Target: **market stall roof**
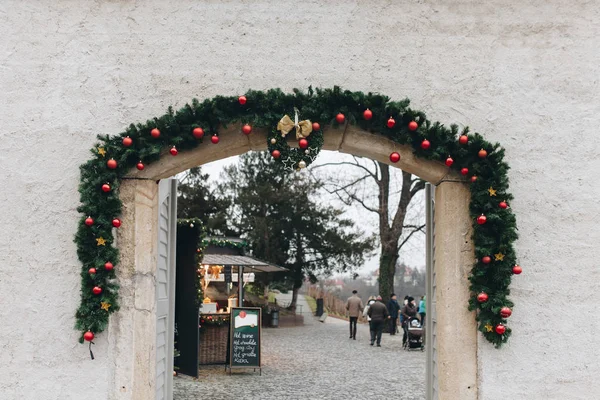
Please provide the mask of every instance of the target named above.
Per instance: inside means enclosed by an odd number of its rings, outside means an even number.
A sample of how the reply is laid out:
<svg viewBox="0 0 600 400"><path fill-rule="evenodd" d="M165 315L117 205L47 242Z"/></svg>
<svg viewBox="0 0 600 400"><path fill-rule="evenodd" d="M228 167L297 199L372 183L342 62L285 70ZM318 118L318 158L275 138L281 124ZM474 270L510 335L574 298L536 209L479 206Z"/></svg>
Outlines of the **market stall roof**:
<svg viewBox="0 0 600 400"><path fill-rule="evenodd" d="M249 256L222 254L205 254L202 261L202 264L214 265L233 266L233 267L240 266L244 267L245 272L276 272L287 271L287 269L282 267L259 260Z"/></svg>

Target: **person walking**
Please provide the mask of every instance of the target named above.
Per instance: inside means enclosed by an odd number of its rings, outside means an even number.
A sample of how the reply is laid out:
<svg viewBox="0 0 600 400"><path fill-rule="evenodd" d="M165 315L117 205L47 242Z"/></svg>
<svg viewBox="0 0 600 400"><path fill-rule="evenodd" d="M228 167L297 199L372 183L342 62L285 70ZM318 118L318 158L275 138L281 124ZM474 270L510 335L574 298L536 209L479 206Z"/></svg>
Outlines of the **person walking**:
<svg viewBox="0 0 600 400"><path fill-rule="evenodd" d="M359 316L363 310L364 307L361 299L357 294L357 290L353 290L352 293L353 295L347 300L346 305L346 309L349 317L350 327L350 339L356 340L357 321Z"/></svg>
<svg viewBox="0 0 600 400"><path fill-rule="evenodd" d="M423 328L425 324L426 312L426 299L425 295L423 296L422 296L420 301L419 303L418 312L420 316L420 321Z"/></svg>
<svg viewBox="0 0 600 400"><path fill-rule="evenodd" d="M403 305L404 307L408 302L409 295L404 296ZM404 317L401 312L400 315L400 325L402 326L404 322Z"/></svg>
<svg viewBox="0 0 600 400"><path fill-rule="evenodd" d="M402 325L404 333L403 336L403 346L405 345L408 337L408 323L409 319L416 316L417 310L414 299L413 297L409 297L406 304L402 308L401 312L403 317L403 323Z"/></svg>
<svg viewBox="0 0 600 400"><path fill-rule="evenodd" d="M376 300L375 296L370 296L365 307L363 311L363 317L366 318L369 324L369 332L371 329L371 319L368 315L368 311L370 307Z"/></svg>
<svg viewBox="0 0 600 400"><path fill-rule="evenodd" d="M397 328L397 322L400 309L400 306L397 301L397 296L393 293L388 303L387 307L390 318L389 331L390 329L390 335L395 335Z"/></svg>
<svg viewBox="0 0 600 400"><path fill-rule="evenodd" d="M381 296L378 296L375 303L371 304L368 311L368 315L371 319L371 341L370 345L373 346L375 341L377 342L377 347L381 347L381 338L382 334L383 326L387 319L389 319L389 314L386 306L383 304Z"/></svg>

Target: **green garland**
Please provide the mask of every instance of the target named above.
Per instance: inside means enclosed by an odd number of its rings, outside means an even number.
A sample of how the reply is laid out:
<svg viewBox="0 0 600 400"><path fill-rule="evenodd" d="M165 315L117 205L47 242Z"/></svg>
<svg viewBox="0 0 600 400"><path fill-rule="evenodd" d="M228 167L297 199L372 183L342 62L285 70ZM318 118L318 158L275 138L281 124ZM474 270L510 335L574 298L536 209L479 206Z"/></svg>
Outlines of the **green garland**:
<svg viewBox="0 0 600 400"><path fill-rule="evenodd" d="M208 315L203 315L200 320L199 329L204 330L208 326L219 326L228 325L230 322L230 315L225 313L221 315L214 315L216 314Z"/></svg>
<svg viewBox="0 0 600 400"><path fill-rule="evenodd" d="M236 242L228 239L210 238L203 240L203 247L205 248L210 245L221 247L225 247L235 249L245 249L248 247L248 243L245 241Z"/></svg>
<svg viewBox="0 0 600 400"><path fill-rule="evenodd" d="M201 219L197 218L179 218L177 221L179 227L185 226L195 230L195 234L197 237L197 249L194 258L195 265L197 269L197 277L194 282L197 295L196 298L196 307L199 309L204 299L204 294L200 282L200 270L198 269L202 261L204 253L205 245L206 230Z"/></svg>
<svg viewBox="0 0 600 400"><path fill-rule="evenodd" d="M287 94L278 89L263 91L247 91L244 104L235 97L218 96L201 102L194 100L175 113L171 107L166 114L148 121L144 124L131 125L121 134L114 136L98 135L99 142L92 150L92 158L80 167L81 175L80 191L82 204L77 209L82 215L75 239L78 255L82 265L82 281L81 304L76 314L76 328L82 332L100 333L106 328L109 314L118 310L118 287L115 282L115 269L107 270L103 267L108 260L118 269L119 251L113 247L112 220L121 214L122 205L118 193L120 180L140 161L145 164L157 161L167 149L188 150L203 144L203 140L192 134L194 128L202 128L204 135L218 135L218 128L232 124L245 124L269 130L268 149L286 152L284 141L270 142L278 121L296 107L305 119L325 125L339 126L335 118L338 113L344 113L346 123L357 125L367 131L384 136L398 143L410 146L417 157L443 162L451 155L453 162L449 168L464 172L467 178L477 176L470 184L471 194L470 212L473 219L476 261L469 277L472 295L469 308L477 311L478 328L486 338L498 347L507 340L511 333L510 328L504 328L507 319L501 315L501 309L514 306L508 298L510 283L516 259L513 243L517 238L515 216L509 207L501 208L500 201L510 202L513 198L508 192L508 166L504 160L504 150L497 144L488 143L479 133L469 134L467 129L461 132L455 124L445 128L441 123L428 121L423 112L410 109L408 100L392 101L387 97L379 94L345 91L336 86L331 89L311 89ZM308 164L305 152L284 153L298 163L302 159ZM317 130L311 140L313 147L321 148L322 140ZM479 226L476 218L484 213L488 221ZM460 133L468 138L467 144L461 144L457 139ZM489 296L486 301L478 302L478 295L484 292ZM372 113L372 118L366 119L363 113L368 108ZM391 115L396 123L390 128L387 123ZM94 220L91 226L84 224L87 216ZM159 137L151 136L152 129L159 129ZM94 286L102 289L102 294L93 294ZM107 311L101 307L102 302L111 304ZM482 149L488 153L483 158L478 155ZM489 188L496 190L496 196L490 196ZM110 186L108 192L103 190L104 183ZM97 269L95 274L88 273L91 267ZM415 130L409 129L409 123L415 124ZM431 146L422 146L426 138ZM108 160L113 164L114 170L108 167ZM486 257L491 257L491 262L485 263Z"/></svg>
<svg viewBox="0 0 600 400"><path fill-rule="evenodd" d="M271 129L268 135L267 142L269 151L272 155L277 151L280 155L276 158L285 164L287 170L292 171L307 167L315 160L323 145L323 133L322 129L312 132L306 139L308 142L308 146L306 149L296 148L291 148L286 139L281 137L277 129Z"/></svg>

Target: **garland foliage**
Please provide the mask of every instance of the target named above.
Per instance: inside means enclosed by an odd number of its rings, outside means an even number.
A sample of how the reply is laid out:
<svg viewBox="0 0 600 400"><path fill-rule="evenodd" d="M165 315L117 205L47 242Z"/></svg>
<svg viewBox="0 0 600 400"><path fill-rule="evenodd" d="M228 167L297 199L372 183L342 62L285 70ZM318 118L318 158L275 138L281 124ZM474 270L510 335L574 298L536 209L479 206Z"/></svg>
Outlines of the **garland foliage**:
<svg viewBox="0 0 600 400"><path fill-rule="evenodd" d="M200 320L199 328L203 331L206 327L211 326L227 326L230 322L230 314L223 313L219 315L215 314L207 315L203 315Z"/></svg>
<svg viewBox="0 0 600 400"><path fill-rule="evenodd" d="M201 219L199 218L179 218L177 222L179 229L184 227L191 230L190 234L197 238L197 247L194 258L195 265L197 269L197 278L194 283L196 292L195 307L199 309L204 299L204 295L200 281L200 271L199 269L204 255L206 230Z"/></svg>
<svg viewBox="0 0 600 400"><path fill-rule="evenodd" d="M205 248L210 245L220 247L225 247L235 249L244 249L248 248L248 243L245 241L234 241L224 238L209 238L203 240L203 247Z"/></svg>
<svg viewBox="0 0 600 400"><path fill-rule="evenodd" d="M507 340L511 332L500 310L514 305L508 298L510 283L516 259L513 243L517 238L515 217L510 208L499 206L500 201L510 202L513 198L508 192L508 166L504 159L504 149L487 141L478 133L469 133L468 128L460 132L457 125L445 126L427 119L423 112L409 108L409 100L393 101L381 94L345 91L338 88L297 90L287 94L278 89L246 92L244 105L235 97L218 96L200 102L195 99L176 112L170 107L166 114L141 124L132 124L123 132L116 136L99 135L99 142L92 150L92 158L81 166L81 204L77 209L82 215L75 239L78 255L82 265L81 304L76 314L76 328L82 332L100 333L106 328L109 314L118 310L118 291L114 270L106 271L103 267L108 260L118 269L119 251L111 245L114 241L111 220L120 215L122 206L118 193L120 180L140 161L145 164L155 162L174 145L180 152L207 143L192 134L194 128L202 128L205 136L218 135L219 128L232 124L249 124L254 128L263 128L269 131L267 144L271 151L277 149L282 153L281 162L288 156L293 160L292 169L297 169L300 161L310 164L313 159L305 152L288 150L285 140L269 141L278 134L275 128L282 116L297 108L303 119L309 119L322 125L339 126L335 118L338 113L344 113L346 123L357 125L368 132L384 136L398 143L410 146L417 157L443 162L450 156L454 160L449 168L462 171L466 178L477 177L470 185L471 193L470 213L473 219L476 261L469 277L472 294L468 308L477 311L478 328L486 338L498 347ZM319 151L322 145L322 130L312 132L308 139L311 146ZM483 303L476 297L484 291L489 297ZM476 222L482 213L488 219L483 225ZM94 219L93 226L86 226L85 221L88 216ZM465 135L469 141L461 143L457 140L459 135ZM372 113L372 118L366 119L363 113L368 108ZM117 161L114 170L108 167L108 160ZM107 311L101 308L102 301L112 305ZM102 294L93 294L93 287L101 287ZM390 128L387 122L391 115L396 123ZM153 128L160 131L159 137L150 135ZM103 191L103 184L110 184L110 192ZM132 142L128 147L123 142L127 136ZM96 275L87 272L92 267L97 269ZM422 146L426 138L431 146ZM479 150L485 150L486 155L482 158ZM489 256L491 261L483 262Z"/></svg>

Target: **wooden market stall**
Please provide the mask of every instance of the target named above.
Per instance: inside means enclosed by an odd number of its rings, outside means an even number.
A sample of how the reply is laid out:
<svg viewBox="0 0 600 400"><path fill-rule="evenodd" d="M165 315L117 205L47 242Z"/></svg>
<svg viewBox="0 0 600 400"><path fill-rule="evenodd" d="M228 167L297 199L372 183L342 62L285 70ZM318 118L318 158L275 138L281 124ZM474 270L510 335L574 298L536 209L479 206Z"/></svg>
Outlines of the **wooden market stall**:
<svg viewBox="0 0 600 400"><path fill-rule="evenodd" d="M177 270L176 328L178 340L177 347L180 355L176 362L183 374L197 376L198 365L226 364L228 354L228 341L230 325L230 312L233 307L244 306L244 285L255 280L255 273L273 273L285 271L286 269L257 259L245 254L247 243L238 238L207 238L202 241L202 246L198 246L198 237L194 243L194 234L185 236L190 230L189 224L178 229ZM204 297L200 305L193 297L200 293Z"/></svg>
<svg viewBox="0 0 600 400"><path fill-rule="evenodd" d="M232 254L231 248L214 246L208 246L205 252L201 268L205 269L201 275L205 298L199 313L200 338L199 343L199 365L218 364L224 364L227 360L227 349L230 312L233 307L244 307L244 284L254 281L254 273L268 273L285 271L286 269L257 259L253 257L241 254ZM209 290L211 285L216 289L221 288L221 291ZM237 285L235 293L229 293Z"/></svg>

